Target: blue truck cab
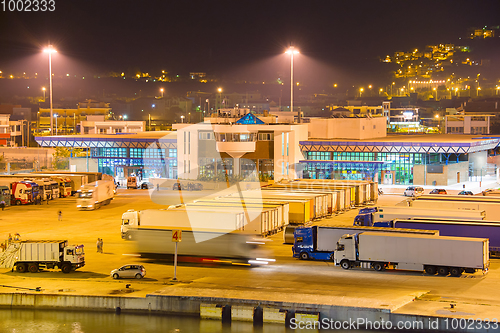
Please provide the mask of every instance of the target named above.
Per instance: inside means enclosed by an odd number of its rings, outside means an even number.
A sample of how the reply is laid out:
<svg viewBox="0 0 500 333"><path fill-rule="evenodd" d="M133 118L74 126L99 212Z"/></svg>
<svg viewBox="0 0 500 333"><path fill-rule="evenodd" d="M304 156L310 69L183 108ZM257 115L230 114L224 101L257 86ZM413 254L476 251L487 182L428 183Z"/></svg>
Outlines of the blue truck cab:
<svg viewBox="0 0 500 333"><path fill-rule="evenodd" d="M333 253L335 249L336 243L332 242L332 244L325 245L323 244L318 244L318 226L314 226L310 227L299 227L295 229L294 234L294 245L292 246L293 256L295 258L299 258L303 260L311 259L318 260L333 260Z"/></svg>
<svg viewBox="0 0 500 333"><path fill-rule="evenodd" d="M392 221L375 222L374 224L373 219L374 213L378 213L378 208L376 207L369 207L371 208L366 208L360 209L357 216L355 217L353 225L356 226L362 226L385 227L392 227L393 225Z"/></svg>

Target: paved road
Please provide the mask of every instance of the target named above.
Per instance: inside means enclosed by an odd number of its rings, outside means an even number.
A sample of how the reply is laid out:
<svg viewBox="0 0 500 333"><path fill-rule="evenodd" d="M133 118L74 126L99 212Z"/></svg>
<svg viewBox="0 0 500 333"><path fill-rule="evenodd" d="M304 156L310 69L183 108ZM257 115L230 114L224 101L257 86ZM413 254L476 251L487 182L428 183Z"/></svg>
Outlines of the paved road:
<svg viewBox="0 0 500 333"><path fill-rule="evenodd" d="M248 268L244 267L183 264L178 268L179 283L172 283L173 269L171 260L153 261L126 255L132 253L128 242L120 238L121 214L129 209L166 208L152 201L147 190L120 190L111 204L96 211L77 211L75 198L65 198L51 201L49 205L12 207L1 212L0 237L7 238L9 233L20 233L23 239L69 239L70 243L83 243L86 248L87 266L66 276L59 271L22 274L5 269L0 269L0 285L30 288L41 287L47 292L58 292L105 295L123 293L125 283L132 284L132 292L127 296L143 296L148 293L160 293L186 295L191 294L283 300L356 306L387 307L394 311L436 314L443 313L449 315L449 303L455 301L459 303L457 315L473 314L475 318L490 311L500 312L500 299L496 291L500 277L500 260L492 260L490 272L485 276L481 274L465 275L461 278L430 276L417 272L399 271L378 272L362 269L345 271L329 262L300 261L291 257L291 245L282 245L282 234L273 235L267 247L274 253L275 263L265 267ZM146 279L139 281L112 280L109 276L109 271L125 263L143 263L147 269ZM317 223L351 224L357 211L351 211ZM160 191L154 201L169 204L180 203L178 192ZM379 205L393 205L405 198L399 195L382 195ZM181 199L186 202L207 194L202 192L186 192ZM96 253L96 241L98 237L104 238L104 254ZM421 301L400 307L421 294ZM63 220L58 222L57 213L61 209ZM478 309L463 311L479 304L484 305ZM0 292L8 292L13 288L0 287Z"/></svg>

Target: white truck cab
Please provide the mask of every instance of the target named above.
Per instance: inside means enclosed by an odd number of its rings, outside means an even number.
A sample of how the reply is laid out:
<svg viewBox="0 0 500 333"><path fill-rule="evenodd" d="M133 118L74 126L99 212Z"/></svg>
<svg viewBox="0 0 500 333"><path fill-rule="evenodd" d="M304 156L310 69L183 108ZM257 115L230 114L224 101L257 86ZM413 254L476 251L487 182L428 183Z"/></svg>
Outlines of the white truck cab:
<svg viewBox="0 0 500 333"><path fill-rule="evenodd" d="M122 239L128 239L128 232L127 232L131 225L132 226L136 226L138 225L138 221L139 215L138 217L138 212L132 209L122 214L122 216L121 235Z"/></svg>
<svg viewBox="0 0 500 333"><path fill-rule="evenodd" d="M334 251L334 261L336 266L343 264L343 261L350 265L350 261L356 261L356 248L355 235L346 234L341 237L337 243L337 247Z"/></svg>

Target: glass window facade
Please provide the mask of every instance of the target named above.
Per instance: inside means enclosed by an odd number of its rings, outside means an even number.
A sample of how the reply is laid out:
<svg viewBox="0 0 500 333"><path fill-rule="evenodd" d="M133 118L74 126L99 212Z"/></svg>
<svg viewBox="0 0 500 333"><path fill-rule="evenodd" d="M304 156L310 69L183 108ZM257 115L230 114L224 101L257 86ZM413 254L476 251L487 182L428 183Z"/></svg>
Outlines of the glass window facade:
<svg viewBox="0 0 500 333"><path fill-rule="evenodd" d="M305 153L306 157L308 161L304 167L303 177L315 179L349 179L354 180L373 179L377 176L380 183L381 171L392 171L394 175L394 180L395 184L413 184L413 165L424 163L424 154L416 153L378 153L356 152L314 152L310 151ZM429 154L427 163L432 162L439 162L440 154ZM324 162L313 162L315 161L326 161Z"/></svg>
<svg viewBox="0 0 500 333"><path fill-rule="evenodd" d="M125 178L134 173L139 175L143 179L147 179L151 177L158 177L177 178L177 148L172 148L168 149L150 148L146 149L142 148L91 148L91 156L97 159L98 163L98 171L107 174L120 178Z"/></svg>

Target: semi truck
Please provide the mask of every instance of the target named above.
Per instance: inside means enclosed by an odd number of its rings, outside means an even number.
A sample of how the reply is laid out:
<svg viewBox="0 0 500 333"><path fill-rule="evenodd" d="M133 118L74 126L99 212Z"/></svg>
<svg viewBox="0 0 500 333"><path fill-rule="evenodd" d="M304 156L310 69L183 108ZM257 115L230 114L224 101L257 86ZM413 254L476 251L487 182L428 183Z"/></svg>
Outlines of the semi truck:
<svg viewBox="0 0 500 333"><path fill-rule="evenodd" d="M77 208L81 210L92 210L97 209L104 205L106 205L110 203L114 196L114 185L113 181L105 180L102 180L87 184L81 187L77 200Z"/></svg>
<svg viewBox="0 0 500 333"><path fill-rule="evenodd" d="M33 191L38 189L37 184L28 181L16 180L10 180L1 178L0 181L0 185L3 185L9 187L11 194L11 205L24 205L33 203L35 198Z"/></svg>
<svg viewBox="0 0 500 333"><path fill-rule="evenodd" d="M472 273L478 271L487 272L489 267L489 245L488 239L480 238L456 237L394 233L363 232L358 234L348 234L341 237L334 252L334 261L336 266L340 265L344 269L349 269L354 267L369 268L379 271L389 268L406 270L423 271L430 275L438 274L444 276L449 275L459 277L463 272Z"/></svg>
<svg viewBox="0 0 500 333"><path fill-rule="evenodd" d="M360 209L358 214L354 219L354 226L390 226L390 221L397 219L411 219L420 217L442 219L470 219L481 220L485 218L485 211L475 210L441 209L416 208L400 206L391 206L387 207L372 207Z"/></svg>
<svg viewBox="0 0 500 333"><path fill-rule="evenodd" d="M293 257L305 260L311 259L314 260L333 260L334 256L334 252L337 246L337 241L344 235L368 231L377 232L390 232L435 235L439 235L439 231L429 230L403 229L376 227L368 227L356 226L352 227L337 225L330 226L318 226L306 227L302 226L298 227L294 230L294 244L292 247Z"/></svg>
<svg viewBox="0 0 500 333"><path fill-rule="evenodd" d="M64 273L68 273L77 269L85 265L84 245L69 245L67 240L20 240L11 242L0 258L0 267L7 268L11 268L15 267L16 271L21 273L28 272L35 273L44 268L49 269L59 268Z"/></svg>
<svg viewBox="0 0 500 333"><path fill-rule="evenodd" d="M0 201L4 201L5 202L5 206L10 206L11 204L11 192L9 186L4 185L0 185Z"/></svg>
<svg viewBox="0 0 500 333"><path fill-rule="evenodd" d="M423 219L400 220L397 219L388 224L377 225L381 227L400 228L422 229L429 230L439 230L440 235L447 236L468 237L485 238L489 238L489 244L490 254L496 256L500 255L500 221L480 220L447 220Z"/></svg>
<svg viewBox="0 0 500 333"><path fill-rule="evenodd" d="M175 230L182 230L182 240L178 245L178 256L197 257L199 262L217 262L234 263L248 265L264 265L273 260L269 256L265 250L259 245L264 243L255 235L239 232L229 232L225 230L194 228L188 228L177 226L175 221L171 221L173 225L162 227L149 227L141 226L129 230L133 240L131 244L136 253L142 257L157 258L165 258L165 255L173 255L175 251L175 245L172 241L172 235Z"/></svg>

